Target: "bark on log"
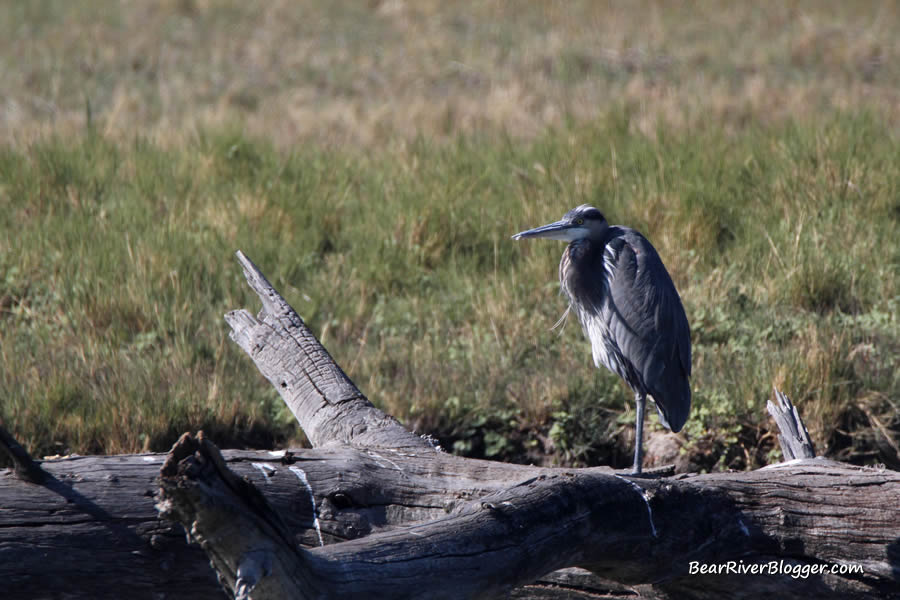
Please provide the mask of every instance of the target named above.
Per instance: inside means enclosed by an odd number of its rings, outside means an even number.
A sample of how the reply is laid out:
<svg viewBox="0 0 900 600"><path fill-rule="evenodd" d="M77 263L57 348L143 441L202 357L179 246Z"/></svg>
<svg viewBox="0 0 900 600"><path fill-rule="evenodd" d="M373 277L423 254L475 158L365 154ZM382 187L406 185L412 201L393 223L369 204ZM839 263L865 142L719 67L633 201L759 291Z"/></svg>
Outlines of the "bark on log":
<svg viewBox="0 0 900 600"><path fill-rule="evenodd" d="M286 453L226 451L224 464L207 454L174 450L166 493L205 481L206 490L232 491L231 507L254 497L245 513L278 533L265 551L249 554L235 545L226 521L187 517L187 529L208 542L206 549L220 563L232 563L230 586L237 586L237 567L244 555L244 582L259 580L258 592L275 583L275 565L282 564L273 549L293 553L307 591L348 594L467 597L529 583L512 593L516 598L619 597L638 593L647 597L757 597L769 591L781 597L900 597L900 472L854 467L817 459L789 462L752 472L678 476L657 480L620 477L607 468L575 470L538 468L459 458L438 451L372 406L339 369L297 316L249 261L241 256L248 278L263 300L264 310L257 319L244 310L228 314L235 338L280 391L317 448ZM107 598L222 597L204 553L186 543L179 527L158 518L154 506L161 455L111 457L80 457L42 463L47 482L39 486L7 474L0 476L0 568L6 598ZM796 566L859 564L863 575L689 575L691 561L721 564L731 560L747 566L779 559ZM428 566L416 579L386 581L386 573L401 574L413 564ZM573 564L592 570L567 569L532 582L541 572ZM302 543L304 550L289 550L291 539Z"/></svg>

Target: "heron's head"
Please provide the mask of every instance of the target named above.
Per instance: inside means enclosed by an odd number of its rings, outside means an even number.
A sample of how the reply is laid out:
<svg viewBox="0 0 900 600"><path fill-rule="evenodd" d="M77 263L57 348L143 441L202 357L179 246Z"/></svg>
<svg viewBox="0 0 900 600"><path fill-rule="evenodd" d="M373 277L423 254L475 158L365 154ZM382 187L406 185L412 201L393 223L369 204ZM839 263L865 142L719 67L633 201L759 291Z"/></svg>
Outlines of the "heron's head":
<svg viewBox="0 0 900 600"><path fill-rule="evenodd" d="M602 236L608 226L607 221L599 210L589 205L581 205L569 211L558 221L532 229L515 234L512 239L518 240L528 238L546 238L569 242L586 238L596 239Z"/></svg>

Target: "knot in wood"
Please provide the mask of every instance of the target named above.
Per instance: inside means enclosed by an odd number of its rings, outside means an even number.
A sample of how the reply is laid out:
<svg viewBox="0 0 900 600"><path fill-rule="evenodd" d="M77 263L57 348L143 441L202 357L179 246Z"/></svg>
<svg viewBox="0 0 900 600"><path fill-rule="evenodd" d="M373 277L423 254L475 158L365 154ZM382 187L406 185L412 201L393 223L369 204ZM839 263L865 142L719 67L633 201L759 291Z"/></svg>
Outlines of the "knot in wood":
<svg viewBox="0 0 900 600"><path fill-rule="evenodd" d="M328 495L327 498L336 509L347 509L354 506L354 501L350 495L342 491L335 491Z"/></svg>

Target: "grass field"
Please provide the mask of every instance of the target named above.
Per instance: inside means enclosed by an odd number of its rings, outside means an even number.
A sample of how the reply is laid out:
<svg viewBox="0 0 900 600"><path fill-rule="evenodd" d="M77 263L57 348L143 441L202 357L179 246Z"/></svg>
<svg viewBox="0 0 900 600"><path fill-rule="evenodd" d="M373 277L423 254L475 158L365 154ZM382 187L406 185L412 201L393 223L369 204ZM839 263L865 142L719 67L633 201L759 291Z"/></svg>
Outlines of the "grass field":
<svg viewBox="0 0 900 600"><path fill-rule="evenodd" d="M555 219L577 203L593 203L612 221L641 229L657 247L678 286L691 324L694 348L694 411L683 434L653 438L650 453L697 469L746 468L766 463L777 445L764 406L775 384L795 400L821 450L834 458L900 467L900 138L899 10L890 3L774 4L761 11L729 4L698 13L676 3L309 3L222 3L197 1L149 3L9 2L0 7L0 67L3 73L0 158L0 420L36 454L164 450L184 431L205 428L221 446L284 444L301 436L275 392L228 337L223 312L256 305L231 254L239 247L259 265L373 402L457 453L517 461L629 465L634 411L629 390L614 375L595 369L577 322L551 332L564 307L555 278L561 243L510 241L510 234Z"/></svg>

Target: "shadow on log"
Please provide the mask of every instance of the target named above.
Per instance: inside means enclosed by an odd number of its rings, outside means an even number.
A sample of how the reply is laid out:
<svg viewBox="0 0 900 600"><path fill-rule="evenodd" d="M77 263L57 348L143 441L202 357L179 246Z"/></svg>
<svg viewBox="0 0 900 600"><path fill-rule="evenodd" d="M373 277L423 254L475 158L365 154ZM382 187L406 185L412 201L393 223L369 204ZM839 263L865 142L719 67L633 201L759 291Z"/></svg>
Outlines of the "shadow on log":
<svg viewBox="0 0 900 600"><path fill-rule="evenodd" d="M754 598L770 592L781 597L900 597L900 473L876 468L860 468L816 458L792 460L751 472L634 479L606 468L558 469L496 463L447 455L375 408L344 374L295 313L245 256L237 253L248 281L264 303L258 317L242 310L227 314L233 337L279 391L315 447L291 452L218 451L204 436L184 436L169 454L160 476L161 456L81 457L42 463L44 485L15 477L11 471L0 478L0 568L8 598L80 597L109 598L221 597L210 561L226 591L239 598L462 598L510 596L518 598L592 598L632 596L667 598ZM789 407L780 413L795 424L789 432L778 421L791 452L806 452L799 415ZM175 519L203 549L185 544L181 527L156 516L154 501L167 519Z"/></svg>

